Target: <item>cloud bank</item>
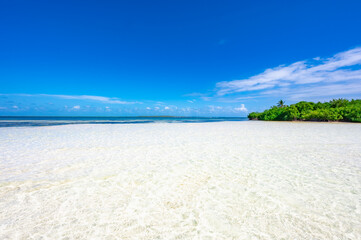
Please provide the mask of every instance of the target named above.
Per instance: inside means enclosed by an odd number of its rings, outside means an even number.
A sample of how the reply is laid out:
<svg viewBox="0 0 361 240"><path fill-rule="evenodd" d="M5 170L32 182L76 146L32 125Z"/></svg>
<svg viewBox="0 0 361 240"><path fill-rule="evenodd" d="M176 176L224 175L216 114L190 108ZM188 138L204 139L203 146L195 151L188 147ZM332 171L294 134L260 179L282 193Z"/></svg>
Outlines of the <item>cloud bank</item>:
<svg viewBox="0 0 361 240"><path fill-rule="evenodd" d="M101 96L85 95L67 95L47 94L0 94L1 95L21 96L22 97L41 97L58 98L63 99L82 100L88 100L112 104L141 104L141 102L135 102L123 101L118 98L113 98Z"/></svg>
<svg viewBox="0 0 361 240"><path fill-rule="evenodd" d="M116 104L131 104L140 103L138 102L132 102L122 101L117 98L112 98L101 96L83 95L58 95L40 94L43 96L53 97L65 99L87 100L97 101L105 103Z"/></svg>
<svg viewBox="0 0 361 240"><path fill-rule="evenodd" d="M340 95L361 94L361 46L347 51L336 54L330 58L322 59L318 57L311 60L295 62L289 65L283 65L265 70L264 72L246 79L220 82L216 84L217 97L239 93L245 93L256 96L275 95L282 95L289 96L293 99L320 96L331 96Z"/></svg>

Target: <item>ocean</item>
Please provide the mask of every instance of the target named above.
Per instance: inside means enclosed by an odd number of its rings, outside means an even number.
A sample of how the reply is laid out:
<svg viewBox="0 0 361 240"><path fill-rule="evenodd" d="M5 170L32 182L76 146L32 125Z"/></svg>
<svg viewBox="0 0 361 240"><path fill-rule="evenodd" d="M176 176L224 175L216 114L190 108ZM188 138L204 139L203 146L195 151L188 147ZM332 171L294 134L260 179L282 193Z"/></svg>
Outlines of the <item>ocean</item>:
<svg viewBox="0 0 361 240"><path fill-rule="evenodd" d="M0 127L13 127L36 126L51 126L58 125L81 124L127 124L150 123L195 123L212 122L235 121L245 121L249 120L245 117L50 117L46 116L42 117L14 116L0 116Z"/></svg>

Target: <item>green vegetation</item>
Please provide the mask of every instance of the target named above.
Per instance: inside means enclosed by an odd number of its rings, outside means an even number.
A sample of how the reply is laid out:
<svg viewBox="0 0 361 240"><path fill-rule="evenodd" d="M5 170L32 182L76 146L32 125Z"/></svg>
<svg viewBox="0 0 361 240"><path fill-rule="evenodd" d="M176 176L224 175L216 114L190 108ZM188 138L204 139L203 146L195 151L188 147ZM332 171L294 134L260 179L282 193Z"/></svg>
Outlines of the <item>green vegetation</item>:
<svg viewBox="0 0 361 240"><path fill-rule="evenodd" d="M305 121L334 121L357 122L361 122L361 99L353 100L350 101L346 99L334 99L334 100L327 102L322 103L320 102L315 103L311 102L302 101L295 104L291 104L290 106L286 105L284 101L280 100L276 106L272 106L271 108L260 113L256 112L253 112L248 115L249 120L283 121L294 121L298 120Z"/></svg>

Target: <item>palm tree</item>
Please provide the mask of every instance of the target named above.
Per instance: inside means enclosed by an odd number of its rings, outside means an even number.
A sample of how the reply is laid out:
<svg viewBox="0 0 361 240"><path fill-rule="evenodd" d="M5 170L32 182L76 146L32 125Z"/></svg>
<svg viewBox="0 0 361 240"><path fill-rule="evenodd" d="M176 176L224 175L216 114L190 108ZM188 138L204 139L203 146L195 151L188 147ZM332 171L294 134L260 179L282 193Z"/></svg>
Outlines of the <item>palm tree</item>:
<svg viewBox="0 0 361 240"><path fill-rule="evenodd" d="M285 105L284 106L285 102L286 101L280 100L277 105L279 107L284 107Z"/></svg>

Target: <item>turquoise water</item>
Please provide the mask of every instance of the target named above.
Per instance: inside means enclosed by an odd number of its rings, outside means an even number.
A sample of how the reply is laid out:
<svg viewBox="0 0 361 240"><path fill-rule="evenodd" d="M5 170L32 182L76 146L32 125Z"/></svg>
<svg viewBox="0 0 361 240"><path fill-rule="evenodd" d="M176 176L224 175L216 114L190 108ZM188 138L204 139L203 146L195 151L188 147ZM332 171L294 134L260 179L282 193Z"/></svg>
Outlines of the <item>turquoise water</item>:
<svg viewBox="0 0 361 240"><path fill-rule="evenodd" d="M57 125L80 124L126 124L149 123L165 122L168 123L191 123L212 122L235 121L245 121L249 120L245 117L179 117L21 117L15 116L17 117L0 117L0 127L12 127L35 126L48 126Z"/></svg>

